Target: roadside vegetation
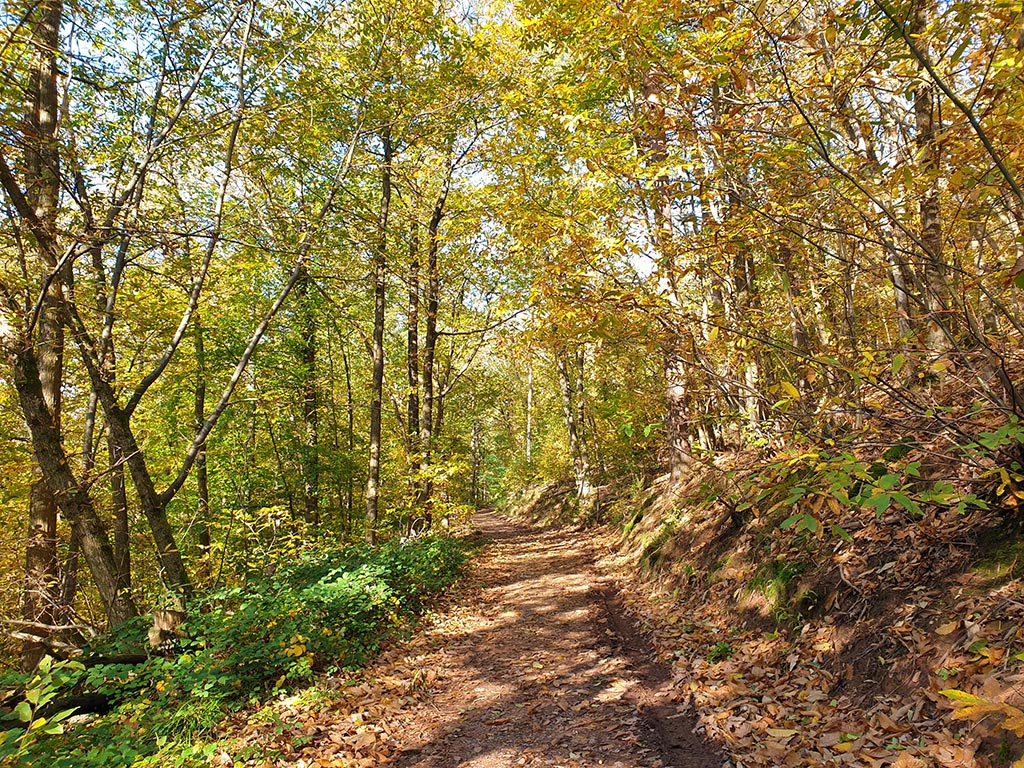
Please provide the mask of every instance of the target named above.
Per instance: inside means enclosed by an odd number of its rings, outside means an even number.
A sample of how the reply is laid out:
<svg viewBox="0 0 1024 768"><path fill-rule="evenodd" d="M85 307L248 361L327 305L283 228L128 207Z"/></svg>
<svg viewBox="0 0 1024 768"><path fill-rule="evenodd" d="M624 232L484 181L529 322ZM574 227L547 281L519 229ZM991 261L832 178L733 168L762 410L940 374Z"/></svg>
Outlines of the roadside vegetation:
<svg viewBox="0 0 1024 768"><path fill-rule="evenodd" d="M149 649L146 622L133 621L88 646L75 660L54 662L50 657L30 675L7 674L2 682L6 700L21 698L11 709L19 723L0 734L0 765L63 767L126 765L204 765L218 747L211 734L229 714L241 707L307 686L322 677L351 675L385 643L410 631L429 601L455 581L466 558L468 543L452 538L420 538L407 543L371 548L324 549L279 566L272 575L255 574L237 586L208 593L194 608L188 620L167 636L165 648ZM99 711L78 720L80 710Z"/></svg>

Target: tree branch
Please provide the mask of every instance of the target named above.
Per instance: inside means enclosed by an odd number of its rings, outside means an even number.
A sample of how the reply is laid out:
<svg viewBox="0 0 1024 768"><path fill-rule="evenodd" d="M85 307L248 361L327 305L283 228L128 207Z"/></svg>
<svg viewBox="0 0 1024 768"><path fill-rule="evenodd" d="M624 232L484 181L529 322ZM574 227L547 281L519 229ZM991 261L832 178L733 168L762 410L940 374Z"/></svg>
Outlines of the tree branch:
<svg viewBox="0 0 1024 768"><path fill-rule="evenodd" d="M969 106L956 94L940 76L929 58L917 45L912 38L904 23L897 19L891 8L882 0L875 0L875 4L898 31L914 57L927 72L932 80L966 118L1006 182L1010 187L1021 209L1024 209L1024 193L992 143L980 121Z"/></svg>

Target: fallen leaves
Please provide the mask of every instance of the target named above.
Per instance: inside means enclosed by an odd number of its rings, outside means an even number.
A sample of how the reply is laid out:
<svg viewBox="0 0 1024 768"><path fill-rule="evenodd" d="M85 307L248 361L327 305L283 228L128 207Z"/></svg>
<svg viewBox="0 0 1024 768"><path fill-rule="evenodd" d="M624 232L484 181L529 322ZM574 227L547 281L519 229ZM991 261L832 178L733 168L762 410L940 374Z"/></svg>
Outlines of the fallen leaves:
<svg viewBox="0 0 1024 768"><path fill-rule="evenodd" d="M831 591L815 595L820 609L791 630L768 631L766 623L749 618L757 606L743 600L758 562L799 562L809 554L794 547L794 537L754 520L723 547L720 530L697 519L686 532L691 549L679 548L690 569L680 578L664 571L637 585L637 553L608 533L602 544L615 552L602 562L619 577L629 608L648 624L660 657L673 660L673 683L680 706L696 710L701 730L726 749L734 766L767 768L828 765L909 768L989 768L999 744L986 746L985 738L1004 728L1024 736L1024 718L1017 720L1010 707L1024 713L1024 674L1020 669L1024 645L1024 585L1015 580L997 589L977 588L969 578L955 582L966 561L962 545L987 524L983 518L941 513L925 519L898 514L883 519L851 513L841 523L852 539L816 540L815 570L803 575L811 590L828 583ZM701 540L714 542L714 560L728 565L700 578L692 576ZM954 705L938 691L955 687L974 699L963 715L954 715ZM733 651L726 660L709 661L709 649L725 642Z"/></svg>
<svg viewBox="0 0 1024 768"><path fill-rule="evenodd" d="M606 636L599 617L608 623L589 557L568 551L558 563L550 556L559 533L524 534L515 546L507 539L485 551L451 609L435 615L408 641L390 648L358 676L324 679L318 686L241 715L222 735L223 749L218 757L221 766L355 768L395 764L476 765L587 768L596 764L663 767L633 693L639 684L628 658Z"/></svg>
<svg viewBox="0 0 1024 768"><path fill-rule="evenodd" d="M698 589L678 591L674 582L624 582L624 597L649 628L660 657L671 664L672 688L680 709L698 713L698 731L725 747L735 768L799 768L822 765L879 768L986 768L993 763L982 751L983 738L1002 729L1024 734L1023 676L1018 667L1024 642L1024 602L1019 581L995 590L960 589L921 578L927 554L963 536L963 523L951 519L948 528L930 522L907 534L905 519L887 523L875 519L844 522L853 539L835 545L858 550L841 562L861 565L842 582L838 564L828 612L790 632L766 632L764 623L748 622L736 612L737 596L752 573L740 551L721 572ZM328 697L283 699L256 713L234 733L235 741L224 765L348 768L387 764L417 738L437 744L438 734L423 723L424 702L453 674L469 676L467 658L486 672L485 681L465 688L466 704L485 727L517 739L526 731L541 734L588 728L621 745L639 743L634 720L609 718L607 708L627 696L631 683L611 659L592 659L584 692L578 672L565 671L586 652L564 637L551 650L525 644L503 663L496 647L508 642L508 628L530 612L514 608L521 595L510 587L501 605L478 604L473 621L458 613L437 619L438 625L388 653L356 680L334 680ZM547 751L521 748L507 765L549 765ZM768 531L772 557L788 556L789 539ZM507 561L492 562L492 575L509 578L516 569ZM504 698L511 684L522 698L512 708ZM586 756L563 759L566 765L586 765ZM961 710L947 693L954 689L962 693ZM595 543L613 549L610 534ZM628 574L629 563L619 558L620 573ZM708 654L715 647L729 648L729 654ZM753 547L749 538L736 546Z"/></svg>
<svg viewBox="0 0 1024 768"><path fill-rule="evenodd" d="M440 672L427 664L429 660L437 661L425 652L426 641L421 637L400 650L396 648L384 653L376 663L358 676L327 678L314 687L290 696L280 697L257 710L242 713L225 727L221 736L225 744L218 756L218 765L263 768L290 766L310 768L368 768L388 763L400 748L403 731L403 720L423 699L438 682Z"/></svg>

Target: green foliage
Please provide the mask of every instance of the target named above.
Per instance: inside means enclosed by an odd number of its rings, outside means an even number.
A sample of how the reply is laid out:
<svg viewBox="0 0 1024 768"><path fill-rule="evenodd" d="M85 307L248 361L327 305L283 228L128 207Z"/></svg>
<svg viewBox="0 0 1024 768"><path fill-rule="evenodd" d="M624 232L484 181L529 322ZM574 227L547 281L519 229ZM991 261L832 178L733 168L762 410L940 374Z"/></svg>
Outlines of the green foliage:
<svg viewBox="0 0 1024 768"><path fill-rule="evenodd" d="M644 545L641 557L641 562L645 568L652 569L656 567L663 556L662 549L675 532L678 522L675 518L669 518L663 521L657 533L648 541Z"/></svg>
<svg viewBox="0 0 1024 768"><path fill-rule="evenodd" d="M1009 446L1019 444L1024 436L1024 427L1017 416L1011 414L1006 423L994 430L979 433L974 442L969 443L964 447L966 451L976 453L995 453Z"/></svg>
<svg viewBox="0 0 1024 768"><path fill-rule="evenodd" d="M13 713L22 726L0 733L0 766L12 766L22 764L33 750L46 746L49 737L64 733L64 724L74 713L74 709L64 709L48 715L43 714L72 676L84 668L78 662L68 661L54 663L50 657L45 657L40 663L35 673L25 684L22 701L15 706Z"/></svg>
<svg viewBox="0 0 1024 768"><path fill-rule="evenodd" d="M28 728L3 737L8 754L17 754L22 764L61 767L126 765L144 757L156 764L200 765L207 752L203 744L188 746L207 733L233 708L255 694L282 689L309 680L319 671L358 667L390 636L408 626L430 597L452 584L465 561L467 545L451 538L427 537L404 544L393 543L375 549L363 546L302 555L269 575L262 573L243 586L222 590L202 598L181 630L180 653L170 657L154 657L142 665L56 665L44 668L26 687L26 699L16 712ZM66 711L44 720L35 716L37 708L76 687L108 694L118 706L111 714L76 730L73 739L41 741L39 737L60 734ZM145 631L135 623L94 649L98 653L121 652L142 641Z"/></svg>
<svg viewBox="0 0 1024 768"><path fill-rule="evenodd" d="M987 504L975 494L963 492L944 480L927 480L921 476L921 461L906 461L914 443L902 438L886 450L879 461L866 461L852 449L833 452L821 449L785 454L744 480L744 485L754 500L741 505L769 515L781 511L791 512L780 523L780 528L820 535L826 528L839 538L849 539L848 534L835 523L826 523L828 514L839 516L844 509L858 507L872 509L879 518L894 505L918 516L927 505L951 507L962 513L972 508L987 508Z"/></svg>
<svg viewBox="0 0 1024 768"><path fill-rule="evenodd" d="M707 656L708 662L714 664L729 658L734 654L734 650L726 641L718 641L710 647Z"/></svg>
<svg viewBox="0 0 1024 768"><path fill-rule="evenodd" d="M806 563L780 558L766 561L758 567L748 584L750 590L763 596L773 617L780 623L791 617L791 584L808 568Z"/></svg>

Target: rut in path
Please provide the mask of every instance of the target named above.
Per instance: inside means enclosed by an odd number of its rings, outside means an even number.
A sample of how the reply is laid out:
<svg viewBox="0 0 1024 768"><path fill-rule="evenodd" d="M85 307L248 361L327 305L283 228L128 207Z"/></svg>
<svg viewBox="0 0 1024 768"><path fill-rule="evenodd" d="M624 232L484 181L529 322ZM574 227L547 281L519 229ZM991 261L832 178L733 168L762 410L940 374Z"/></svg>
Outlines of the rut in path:
<svg viewBox="0 0 1024 768"><path fill-rule="evenodd" d="M430 627L432 652L423 661L439 672L427 702L406 715L402 724L402 750L393 763L401 768L503 768L516 766L652 768L720 768L726 760L693 732L693 719L670 700L668 669L656 663L651 648L622 613L613 591L595 570L585 533L541 532L516 525L491 512L481 512L475 519L489 543L464 598L447 618Z"/></svg>

